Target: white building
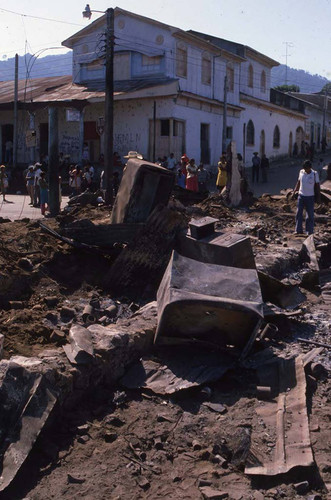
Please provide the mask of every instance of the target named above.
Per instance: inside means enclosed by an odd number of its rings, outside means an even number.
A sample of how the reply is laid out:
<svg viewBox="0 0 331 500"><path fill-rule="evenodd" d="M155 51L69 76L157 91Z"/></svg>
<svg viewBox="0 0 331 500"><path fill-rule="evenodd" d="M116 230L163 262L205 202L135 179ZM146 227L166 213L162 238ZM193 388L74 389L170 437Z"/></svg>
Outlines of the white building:
<svg viewBox="0 0 331 500"><path fill-rule="evenodd" d="M151 161L174 152L177 159L184 153L207 165L216 165L222 151L223 117L226 104L227 114L225 135L227 141L236 140L238 152L242 153L249 167L254 150L273 158L291 155L295 143L299 144L313 134L317 145L323 108L308 102L308 98L300 99L270 90L270 70L277 62L247 46L193 31L188 32L116 7L114 11L115 51L114 64L114 150L123 156L130 150L138 151ZM59 106L59 151L71 156L72 161L81 160L84 142L87 144L91 161L97 162L104 149L105 138L103 130L105 87L104 40L106 25L106 14L64 41L63 45L73 50L73 65L71 77L37 79L28 83L19 82L19 97L18 162L25 163L38 158L48 150L48 107ZM13 130L13 82L0 82L0 152Z"/></svg>

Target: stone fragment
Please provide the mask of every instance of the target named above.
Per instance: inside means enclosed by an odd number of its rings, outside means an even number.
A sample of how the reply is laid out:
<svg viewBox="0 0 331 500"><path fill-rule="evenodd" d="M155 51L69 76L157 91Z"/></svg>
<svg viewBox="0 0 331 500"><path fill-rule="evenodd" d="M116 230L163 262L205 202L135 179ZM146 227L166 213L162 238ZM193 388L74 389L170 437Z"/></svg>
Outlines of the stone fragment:
<svg viewBox="0 0 331 500"><path fill-rule="evenodd" d="M85 482L85 478L82 478L76 475L73 475L68 473L67 475L67 479L68 483L72 483L81 484Z"/></svg>
<svg viewBox="0 0 331 500"><path fill-rule="evenodd" d="M106 442L111 443L115 441L118 437L118 434L114 432L106 431L104 437L104 438Z"/></svg>
<svg viewBox="0 0 331 500"><path fill-rule="evenodd" d="M59 298L56 296L47 296L49 297L45 297L44 300L45 304L49 307L53 307L57 306L58 302L59 302Z"/></svg>
<svg viewBox="0 0 331 500"><path fill-rule="evenodd" d="M60 311L61 319L64 321L69 321L75 317L76 316L76 312L74 308L63 306Z"/></svg>
<svg viewBox="0 0 331 500"><path fill-rule="evenodd" d="M200 479L198 482L198 485L199 487L210 486L212 485L212 481L204 479Z"/></svg>
<svg viewBox="0 0 331 500"><path fill-rule="evenodd" d="M150 486L150 482L143 476L138 476L136 479L136 481L139 487L143 489L143 490L147 490Z"/></svg>
<svg viewBox="0 0 331 500"><path fill-rule="evenodd" d="M226 499L229 497L228 493L217 490L209 486L204 486L206 487L201 487L199 488L202 495L204 499L211 500L219 500Z"/></svg>
<svg viewBox="0 0 331 500"><path fill-rule="evenodd" d="M90 439L88 435L84 435L79 437L78 437L77 441L82 444L86 444Z"/></svg>
<svg viewBox="0 0 331 500"><path fill-rule="evenodd" d="M83 424L85 425L78 426L76 430L77 434L82 435L84 435L88 434L89 429L89 425L87 424Z"/></svg>
<svg viewBox="0 0 331 500"><path fill-rule="evenodd" d="M54 329L50 337L51 341L53 341L58 343L63 342L65 342L66 338L66 336L64 332L60 330L56 329Z"/></svg>
<svg viewBox="0 0 331 500"><path fill-rule="evenodd" d="M88 329L78 325L75 325L70 328L69 337L70 345L62 346L70 362L76 364L90 364L94 356L94 352L93 347L91 334Z"/></svg>

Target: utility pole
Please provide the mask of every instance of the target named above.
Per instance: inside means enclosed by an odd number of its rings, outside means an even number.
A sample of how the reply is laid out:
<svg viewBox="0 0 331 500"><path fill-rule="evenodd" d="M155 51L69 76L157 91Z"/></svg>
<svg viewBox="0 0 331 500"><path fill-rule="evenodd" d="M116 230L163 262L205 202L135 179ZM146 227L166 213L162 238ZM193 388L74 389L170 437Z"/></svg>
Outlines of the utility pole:
<svg viewBox="0 0 331 500"><path fill-rule="evenodd" d="M58 107L49 107L49 135L48 139L49 143L48 149L49 163L48 167L49 169L48 175L49 187L49 203L50 215L54 217L59 214L60 209L59 192L59 177L58 154Z"/></svg>
<svg viewBox="0 0 331 500"><path fill-rule="evenodd" d="M113 113L114 105L113 92L114 88L113 81L114 42L114 8L108 8L106 12L107 25L106 30L106 77L105 82L106 86L105 91L105 115L104 148L105 176L106 190L105 201L107 205L111 205L113 201Z"/></svg>
<svg viewBox="0 0 331 500"><path fill-rule="evenodd" d="M18 139L18 54L15 54L15 72L14 95L14 120L13 127L13 168L17 168L17 161Z"/></svg>
<svg viewBox="0 0 331 500"><path fill-rule="evenodd" d="M114 87L113 83L114 43L114 8L109 8L105 11L91 10L88 3L82 13L83 17L90 19L92 15L92 12L106 14L106 32L105 55L106 78L105 79L105 108L104 112L105 116L104 141L104 171L106 190L105 200L106 204L111 205L113 200L113 120L114 100L113 95Z"/></svg>
<svg viewBox="0 0 331 500"><path fill-rule="evenodd" d="M227 119L227 74L224 78L224 96L223 115L223 122L222 141L222 153L226 151L226 139Z"/></svg>

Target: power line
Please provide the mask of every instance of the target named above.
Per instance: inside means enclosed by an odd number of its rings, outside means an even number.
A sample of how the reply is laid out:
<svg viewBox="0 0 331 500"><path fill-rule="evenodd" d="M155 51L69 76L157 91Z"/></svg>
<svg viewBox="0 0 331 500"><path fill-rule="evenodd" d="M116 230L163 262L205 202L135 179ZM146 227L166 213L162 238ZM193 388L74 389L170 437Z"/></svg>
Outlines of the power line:
<svg viewBox="0 0 331 500"><path fill-rule="evenodd" d="M3 7L0 7L0 11L1 11L17 15L24 17L32 18L35 19L48 21L60 23L69 25L73 25L82 27L85 26L81 24L68 22L66 21L43 17L30 15L17 12L2 8Z"/></svg>

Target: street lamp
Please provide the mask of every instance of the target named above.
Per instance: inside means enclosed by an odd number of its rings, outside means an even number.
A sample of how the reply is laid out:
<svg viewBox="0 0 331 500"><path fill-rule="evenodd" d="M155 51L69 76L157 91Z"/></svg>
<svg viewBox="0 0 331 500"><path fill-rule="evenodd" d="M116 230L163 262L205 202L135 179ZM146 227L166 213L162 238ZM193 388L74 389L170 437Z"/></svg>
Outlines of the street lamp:
<svg viewBox="0 0 331 500"><path fill-rule="evenodd" d="M114 89L113 80L114 43L114 8L108 8L104 13L103 11L91 10L89 4L87 4L82 14L84 18L90 19L92 15L92 12L106 14L106 21L107 25L106 32L105 56L106 60L105 64L106 68L105 83L105 108L104 151L104 172L106 187L105 201L107 205L111 205L113 200L113 93Z"/></svg>

